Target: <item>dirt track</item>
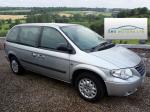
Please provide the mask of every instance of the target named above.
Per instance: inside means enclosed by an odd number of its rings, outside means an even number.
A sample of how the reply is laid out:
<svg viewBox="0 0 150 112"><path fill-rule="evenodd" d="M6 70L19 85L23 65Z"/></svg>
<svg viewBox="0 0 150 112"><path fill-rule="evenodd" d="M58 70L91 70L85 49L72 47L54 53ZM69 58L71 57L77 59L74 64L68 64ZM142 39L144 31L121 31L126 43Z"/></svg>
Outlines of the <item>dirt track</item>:
<svg viewBox="0 0 150 112"><path fill-rule="evenodd" d="M150 77L146 77L144 85L135 93L133 95L126 97L106 97L99 102L93 104L85 101L80 98L77 93L72 87L71 85L58 81L39 75L32 73L28 73L30 72L25 73L21 76L14 75L11 71L8 63L4 57L4 52L0 50L0 112L40 112L47 112L45 111L52 112L50 111L59 112L63 111L66 112L66 111L73 112L128 112L149 112L150 110Z"/></svg>

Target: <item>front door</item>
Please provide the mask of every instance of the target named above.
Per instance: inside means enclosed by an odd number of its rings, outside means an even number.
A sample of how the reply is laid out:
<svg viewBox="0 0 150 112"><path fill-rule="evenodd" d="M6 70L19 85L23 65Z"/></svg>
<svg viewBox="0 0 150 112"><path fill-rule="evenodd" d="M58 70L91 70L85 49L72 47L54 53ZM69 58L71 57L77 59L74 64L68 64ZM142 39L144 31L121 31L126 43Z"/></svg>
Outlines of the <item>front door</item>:
<svg viewBox="0 0 150 112"><path fill-rule="evenodd" d="M68 44L66 40L61 34L60 32L53 28L48 27L44 27L39 48L38 50L34 52L35 57L37 66L40 66L39 71L42 71L42 74L50 77L65 81L69 81L69 70L70 58L70 54L68 53L57 50L58 46L60 46L62 44Z"/></svg>

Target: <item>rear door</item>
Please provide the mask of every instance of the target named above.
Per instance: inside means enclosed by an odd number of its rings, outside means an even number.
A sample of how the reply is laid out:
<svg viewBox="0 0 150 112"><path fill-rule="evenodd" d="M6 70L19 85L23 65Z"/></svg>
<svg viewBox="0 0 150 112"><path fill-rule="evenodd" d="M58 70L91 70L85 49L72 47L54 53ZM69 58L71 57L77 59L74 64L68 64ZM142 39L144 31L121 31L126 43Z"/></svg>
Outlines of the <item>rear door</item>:
<svg viewBox="0 0 150 112"><path fill-rule="evenodd" d="M36 58L37 62L37 66L39 66L39 71L42 71L44 75L46 75L50 77L65 81L69 81L69 70L70 58L70 54L62 51L57 50L57 47L62 44L68 45L68 42L66 40L59 31L54 28L48 27L44 27L43 32L41 36L41 40L39 48L37 52L35 51Z"/></svg>
<svg viewBox="0 0 150 112"><path fill-rule="evenodd" d="M29 70L31 70L37 72L38 67L36 66L37 60L35 58L35 52L39 49L37 48L41 32L41 27L35 26L21 26L20 29L20 31L18 39L18 43L16 47L17 48L16 52L18 57L19 57L19 60L24 67L25 68Z"/></svg>

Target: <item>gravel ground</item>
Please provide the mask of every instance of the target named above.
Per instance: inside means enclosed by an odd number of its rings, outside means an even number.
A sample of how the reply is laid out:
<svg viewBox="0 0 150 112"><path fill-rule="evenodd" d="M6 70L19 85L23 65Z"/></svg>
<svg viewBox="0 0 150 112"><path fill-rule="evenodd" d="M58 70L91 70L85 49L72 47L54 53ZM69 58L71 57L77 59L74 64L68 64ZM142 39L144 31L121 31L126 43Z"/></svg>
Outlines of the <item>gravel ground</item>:
<svg viewBox="0 0 150 112"><path fill-rule="evenodd" d="M4 47L4 38L1 38L0 36L0 49L1 51Z"/></svg>
<svg viewBox="0 0 150 112"><path fill-rule="evenodd" d="M51 111L56 112L106 112L150 112L150 77L145 77L145 82L141 88L135 93L134 94L127 97L107 97L103 98L100 102L96 103L90 103L85 101L81 99L71 85L62 82L49 78L43 76L28 72L25 73L21 76L14 75L11 71L8 63L4 57L4 52L0 50L0 112L48 112L46 111L51 112Z"/></svg>

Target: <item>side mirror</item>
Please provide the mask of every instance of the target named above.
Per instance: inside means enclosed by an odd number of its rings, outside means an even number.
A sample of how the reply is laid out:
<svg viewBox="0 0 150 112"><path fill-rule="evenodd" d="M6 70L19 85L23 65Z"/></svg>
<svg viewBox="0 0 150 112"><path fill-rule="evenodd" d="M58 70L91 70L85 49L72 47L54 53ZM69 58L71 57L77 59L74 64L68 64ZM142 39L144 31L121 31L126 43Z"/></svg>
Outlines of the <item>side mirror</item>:
<svg viewBox="0 0 150 112"><path fill-rule="evenodd" d="M74 53L73 52L73 50L71 46L70 45L62 44L58 46L57 49L57 50L67 52L70 54Z"/></svg>

